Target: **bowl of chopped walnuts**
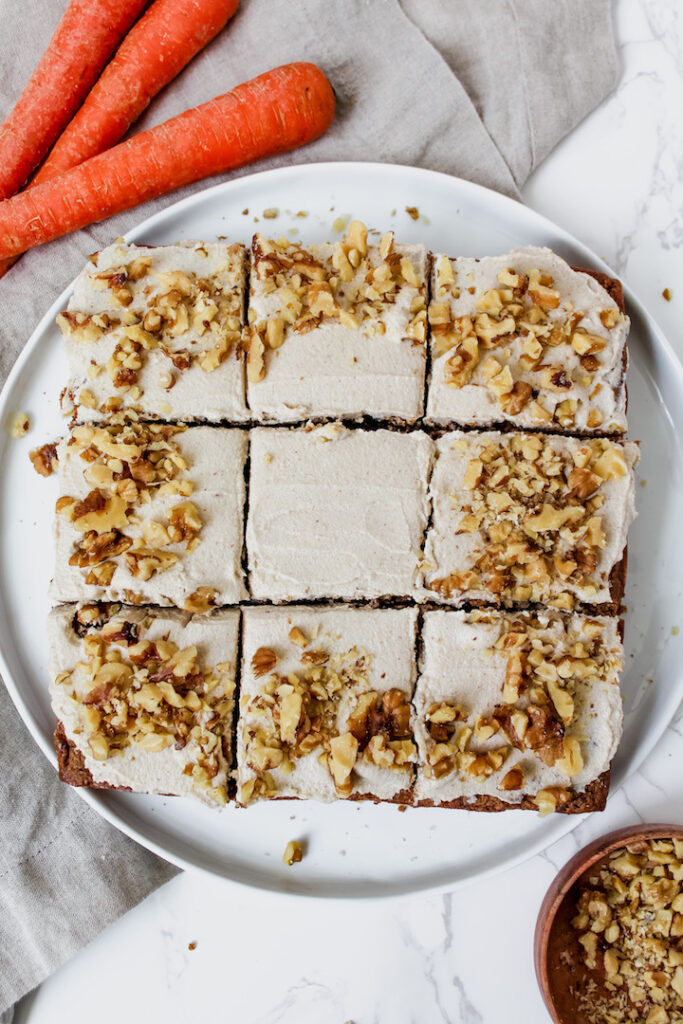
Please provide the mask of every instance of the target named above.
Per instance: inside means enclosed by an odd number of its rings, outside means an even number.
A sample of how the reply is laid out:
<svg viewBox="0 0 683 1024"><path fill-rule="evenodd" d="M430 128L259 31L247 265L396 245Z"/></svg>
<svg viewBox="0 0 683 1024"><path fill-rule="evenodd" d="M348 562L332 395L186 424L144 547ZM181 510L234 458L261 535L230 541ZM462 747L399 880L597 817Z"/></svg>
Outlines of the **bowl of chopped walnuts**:
<svg viewBox="0 0 683 1024"><path fill-rule="evenodd" d="M683 1024L683 826L664 824L642 824L611 832L577 853L558 874L544 898L537 921L534 950L537 977L545 1003L556 1024Z"/></svg>

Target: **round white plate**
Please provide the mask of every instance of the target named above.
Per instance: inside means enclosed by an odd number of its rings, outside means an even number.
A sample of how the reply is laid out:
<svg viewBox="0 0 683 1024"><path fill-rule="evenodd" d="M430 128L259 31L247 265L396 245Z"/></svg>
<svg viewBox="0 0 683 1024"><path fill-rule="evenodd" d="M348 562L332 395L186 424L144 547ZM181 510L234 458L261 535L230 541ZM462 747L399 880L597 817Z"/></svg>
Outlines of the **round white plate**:
<svg viewBox="0 0 683 1024"><path fill-rule="evenodd" d="M542 819L530 812L489 814L433 809L407 809L363 803L278 802L216 812L190 800L79 790L90 805L121 830L177 865L198 867L241 884L302 896L364 898L452 888L525 859L571 830L581 818L557 815ZM423 242L434 251L476 256L497 254L519 244L549 245L574 265L610 269L582 244L538 214L506 197L459 179L410 167L341 163L288 168L252 175L202 191L142 223L126 239L153 245L222 236L248 244L257 224L268 232L316 242L340 236L339 218L357 217L383 232L392 228L401 242ZM642 459L637 471L638 518L630 533L626 631L626 666L622 685L626 715L624 735L614 764L613 790L642 760L658 740L683 696L683 667L669 641L673 627L683 622L680 496L683 472L683 371L662 334L634 296L627 292L628 311L633 321L630 338L629 415L631 437L642 442ZM39 478L29 464L28 451L65 431L56 399L67 378L67 367L54 318L70 297L68 289L46 314L18 360L0 398L0 584L0 667L19 711L45 754L55 763L52 741L54 721L47 694L47 590L54 559L52 534L56 481ZM306 857L294 869L283 866L280 856L291 838L306 841ZM11 439L8 428L18 411L29 413L32 426L26 440ZM278 208L278 219L262 219L264 209ZM412 219L405 207L417 207L420 217Z"/></svg>

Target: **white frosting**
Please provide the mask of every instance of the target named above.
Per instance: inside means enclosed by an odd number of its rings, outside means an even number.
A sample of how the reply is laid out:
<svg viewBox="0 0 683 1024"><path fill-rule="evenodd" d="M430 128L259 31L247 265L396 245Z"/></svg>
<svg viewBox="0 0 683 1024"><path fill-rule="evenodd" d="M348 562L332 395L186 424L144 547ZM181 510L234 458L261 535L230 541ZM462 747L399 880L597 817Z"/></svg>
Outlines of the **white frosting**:
<svg viewBox="0 0 683 1024"><path fill-rule="evenodd" d="M586 419L593 408L603 416L598 432L626 430L626 394L623 376L622 358L630 321L624 316L612 330L605 329L598 316L601 310L619 308L604 288L591 276L573 271L565 261L548 249L528 246L516 248L504 255L479 259L461 257L450 261L455 273L455 288L459 289L459 298L448 297L452 318L473 314L477 299L483 290L501 287L497 280L498 271L509 267L523 274L535 269L551 275L562 299L559 308L548 313L550 321L567 318L567 303L571 303L571 311L584 313L580 325L590 333L606 339L607 345L599 354L601 364L588 387L578 383L578 377L584 374L577 352L567 343L548 350L547 361L560 365L574 382L573 389L559 393L543 389L540 374L520 361L520 338L506 345L511 354L503 358L498 347L486 352L510 368L514 380L522 380L540 390L544 407L551 413L557 404L569 398L578 400L574 429L590 431ZM517 415L506 414L481 377L480 364L474 371L472 382L461 388L447 386L444 376L444 365L452 353L447 352L432 359L427 405L427 417L437 422L467 425L488 425L506 420L520 427L538 428L547 425L535 419L527 404ZM433 299L444 301L436 285L436 268L441 257L435 257L432 281ZM597 395L590 396L597 384L602 385Z"/></svg>
<svg viewBox="0 0 683 1024"><path fill-rule="evenodd" d="M492 623L469 623L467 612L435 611L424 614L423 651L414 701L416 715L415 732L421 765L434 743L425 726L425 714L432 704L447 701L461 705L471 726L478 714L487 715L500 703L506 672L507 652L487 653L502 633L503 615L496 615ZM623 650L617 631L617 619L591 618L604 624L603 644L613 655L613 666L604 679L576 680L574 694L575 718L568 730L569 734L580 738L584 767L571 781L571 789L579 792L609 768L621 735L623 714L619 683L619 672ZM568 779L556 768L547 766L530 752L513 748L502 767L487 779L477 779L460 774L457 770L438 779L429 779L418 766L415 791L417 798L438 802L483 795L495 796L510 803L519 802L524 795L534 795L546 786L568 786ZM565 618L547 613L548 635L556 641L558 651L568 650L570 643L567 633L571 631L580 639L585 616L573 615ZM502 776L519 764L525 775L524 789L517 791L501 791L498 786ZM489 740L474 744L474 749L483 751L499 746L507 740L498 733Z"/></svg>
<svg viewBox="0 0 683 1024"><path fill-rule="evenodd" d="M379 417L397 417L413 421L423 413L425 362L425 344L406 337L406 331L414 315L410 310L411 303L419 293L418 288L404 283L392 302L388 303L379 319L386 329L384 334L369 331L367 320L361 319L358 329L344 328L336 321L326 317L318 328L300 334L287 326L284 343L276 350L266 352L266 371L264 380L247 384L248 403L255 418L288 422L300 421L312 417L358 417L364 415ZM257 321L275 317L281 312L276 294L266 288L253 267L250 279L250 316ZM409 258L426 292L426 252L423 246L397 246L394 250ZM334 273L331 263L332 243L309 247L311 253ZM376 246L370 246L368 256L373 265L381 262ZM360 284L358 273L347 288L354 289ZM338 290L343 305L344 285Z"/></svg>
<svg viewBox="0 0 683 1024"><path fill-rule="evenodd" d="M408 697L412 696L417 672L415 660L416 609L358 609L341 607L317 608L292 606L285 608L244 608L243 613L243 635L240 712L237 737L238 789L256 775L245 762L245 731L259 725L258 714L244 712L249 699L262 692L266 677L257 678L251 667L253 655L259 647L269 647L278 655L279 661L275 671L283 675L300 670L301 648L292 643L288 635L293 626L298 627L311 642L309 647L323 649L331 654L344 654L353 648L370 656L367 687L354 683L340 701L336 721L339 734L346 732L348 715L354 708L354 698L363 691L376 690L381 693L391 688L401 689ZM277 768L270 771L276 785L277 795L331 801L338 798L329 770L317 760L323 749L319 746L309 754L294 761L294 770L287 775ZM353 777L353 793L369 794L381 799L389 799L412 782L412 769L379 768L362 756L356 762Z"/></svg>
<svg viewBox="0 0 683 1024"><path fill-rule="evenodd" d="M243 422L249 418L244 395L244 356L239 346L234 346L223 363L210 373L195 364L179 372L159 348L148 350L137 380L143 395L133 401L128 392L115 388L105 368L92 380L87 374L92 361L105 366L123 335L122 328L114 328L96 341L87 342L64 337L70 373L69 386L76 400L82 388L92 393L98 406L114 395L123 399L122 408L135 407L148 416L166 420L194 420ZM154 263L142 279L128 284L134 298L126 310L143 314L150 297L166 290L159 275L175 271L208 279L230 297L230 310L242 326L246 277L244 246L221 243L184 242L178 245L152 248L116 243L97 253L97 264L88 263L76 280L68 310L90 314L105 313L121 318L124 308L113 301L110 289L96 289L93 284L93 275L129 263L137 257L151 257ZM176 337L164 335L164 343L171 351L184 350L191 354L203 352L212 345L212 333L200 334L191 328ZM80 404L79 419L83 421L103 420L106 415ZM171 372L175 379L174 386L168 390L163 378Z"/></svg>
<svg viewBox="0 0 683 1024"><path fill-rule="evenodd" d="M453 431L445 434L436 443L436 458L430 484L430 497L432 505L432 522L427 534L425 549L425 583L431 582L470 568L485 548L485 539L481 531L457 533L458 525L464 514L463 505L470 505L473 491L464 488L463 479L469 463L493 440L504 446L514 434L484 433ZM632 443L612 442L623 450L630 471L622 478L605 480L599 488L606 501L600 511L607 546L598 551L598 563L591 578L597 589L594 593L571 581L557 577L548 581L545 600L569 590L579 600L594 604L611 601L608 576L623 555L629 526L636 516L633 468L639 457L638 447ZM542 434L544 442L573 466L572 453L584 443L583 439ZM453 596L456 601L491 599L490 591L472 588ZM428 590L431 599L440 599L438 595Z"/></svg>
<svg viewBox="0 0 683 1024"><path fill-rule="evenodd" d="M373 598L386 595L412 595L421 583L421 546L427 519L426 488L434 444L423 432L400 433L383 430L351 430L332 424L314 430L261 428L251 430L250 503L247 530L247 549L252 596L277 601L305 598Z"/></svg>
<svg viewBox="0 0 683 1024"><path fill-rule="evenodd" d="M92 757L87 741L87 728L84 721L82 699L94 685L81 668L74 668L84 655L83 642L73 630L72 621L77 606L71 605L52 610L48 620L50 647L50 698L57 720L62 722L66 736L83 755L85 767L96 782L141 793L159 793L169 795L191 795L213 807L217 803L192 784L191 776L183 773L184 766L197 758L198 750L193 740L178 751L173 745L158 752L145 751L134 743L102 761ZM175 610L160 611L142 607L125 607L125 621L149 624L140 628L140 639L169 639L181 648L196 645L201 666L208 668L224 662L236 667L239 610L219 610L205 616L191 616ZM226 786L229 764L219 751L220 770L213 781L214 786ZM55 683L56 676L63 671L71 671L71 680L65 684ZM229 748L231 735L229 723L225 733ZM112 646L120 649L125 660L126 647Z"/></svg>
<svg viewBox="0 0 683 1024"><path fill-rule="evenodd" d="M173 436L189 466L184 476L195 484L195 488L189 499L196 507L203 522L199 546L187 553L185 543L170 544L162 550L178 554L179 561L145 581L131 574L122 555L116 559L117 567L111 583L105 587L85 584L85 577L88 571L68 564L75 542L82 537L64 515L56 515L56 568L50 596L57 601L125 600L125 589L132 590L150 604L183 606L184 600L202 585L217 589L216 604L232 604L246 596L241 567L245 490L244 469L247 447L247 432L242 430L211 427L191 427ZM82 500L92 489L82 474L87 465L63 439L58 446L60 493ZM151 503L135 506L135 513L141 520L152 519L165 523L165 511L185 499L177 495L161 495L155 493ZM124 531L131 537L140 537L140 527L131 525Z"/></svg>

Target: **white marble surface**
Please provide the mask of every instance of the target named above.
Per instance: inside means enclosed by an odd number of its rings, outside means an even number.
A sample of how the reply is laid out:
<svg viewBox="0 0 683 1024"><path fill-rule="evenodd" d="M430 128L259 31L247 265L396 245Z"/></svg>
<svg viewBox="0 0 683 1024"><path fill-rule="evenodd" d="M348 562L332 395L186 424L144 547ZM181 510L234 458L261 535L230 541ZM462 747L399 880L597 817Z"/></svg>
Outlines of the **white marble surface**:
<svg viewBox="0 0 683 1024"><path fill-rule="evenodd" d="M501 1021L547 1024L548 1018L537 990L532 961L532 940L536 914L545 891L559 866L594 836L637 820L683 820L683 709L651 757L611 800L605 814L594 816L545 853L504 874L451 895L372 905L297 903L254 895L195 873L181 875L100 936L17 1009L15 1024L49 1024L69 1018L70 1024L163 1021L167 1024L189 1024L206 1019L244 1024L422 1024L497 1024ZM623 73L617 92L564 142L532 177L523 193L526 201L592 246L622 275L649 308L683 358L683 136L679 125L683 103L683 10L678 0L617 0L617 16ZM661 298L665 286L674 293L670 303Z"/></svg>

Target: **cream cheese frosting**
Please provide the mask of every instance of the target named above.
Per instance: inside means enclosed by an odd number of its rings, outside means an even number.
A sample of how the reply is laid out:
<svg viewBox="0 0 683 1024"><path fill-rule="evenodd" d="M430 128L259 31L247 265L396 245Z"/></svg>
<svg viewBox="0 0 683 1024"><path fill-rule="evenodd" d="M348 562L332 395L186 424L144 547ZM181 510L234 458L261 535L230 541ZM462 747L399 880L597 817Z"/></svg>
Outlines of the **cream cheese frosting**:
<svg viewBox="0 0 683 1024"><path fill-rule="evenodd" d="M306 246L286 240L275 242L256 235L252 249L249 307L249 343L263 352L258 373L249 373L248 402L255 417L290 422L314 417L395 417L413 421L423 413L426 342L427 253L423 245L396 245L388 234L380 244L368 244L365 227L354 221L344 242Z"/></svg>
<svg viewBox="0 0 683 1024"><path fill-rule="evenodd" d="M148 247L115 243L93 256L76 281L67 311L57 317L65 342L70 371L69 391L81 421L102 420L115 410L132 408L151 418L243 422L249 417L245 402L244 355L241 345L246 274L244 246L219 243L185 242L174 246Z"/></svg>
<svg viewBox="0 0 683 1024"><path fill-rule="evenodd" d="M430 485L432 517L425 544L425 586L432 597L448 601L484 600L509 604L543 600L570 611L576 600L595 605L611 601L610 573L623 556L629 526L635 515L633 468L639 458L637 445L598 438L574 438L555 435L451 431L436 442L436 457Z"/></svg>
<svg viewBox="0 0 683 1024"><path fill-rule="evenodd" d="M214 807L226 803L236 667L239 611L222 609L205 616L191 616L183 612L140 607L66 605L52 611L48 619L51 654L50 698L57 720L62 723L67 739L81 754L94 783L145 793L193 796Z"/></svg>
<svg viewBox="0 0 683 1024"><path fill-rule="evenodd" d="M483 796L496 797L514 805L525 796L538 797L540 792L559 806L570 792L580 792L609 768L621 734L623 713L618 681L624 655L615 619L544 612L499 613L494 611L468 612L446 610L425 612L423 628L423 651L414 700L419 761L415 787L415 798L437 803Z"/></svg>
<svg viewBox="0 0 683 1024"><path fill-rule="evenodd" d="M278 601L306 598L374 598L387 595L406 596L416 592L421 582L421 547L427 520L426 487L434 443L422 432L399 433L386 430L367 431L330 424L314 429L255 428L250 432L250 494L247 527L247 547L250 587L253 597Z"/></svg>
<svg viewBox="0 0 683 1024"><path fill-rule="evenodd" d="M96 425L78 427L58 445L60 499L56 525L56 569L50 595L57 601L118 600L184 607L199 612L213 605L232 604L246 596L241 565L245 492L244 470L247 448L246 430L209 427L169 427L159 424L131 424L124 421L104 428Z"/></svg>
<svg viewBox="0 0 683 1024"><path fill-rule="evenodd" d="M549 249L528 246L516 248L504 255L480 259L435 257L432 279L431 324L431 367L426 416L439 423L488 426L505 420L524 428L546 428L615 433L626 430L626 406L624 350L630 322L607 291L592 276L575 270Z"/></svg>
<svg viewBox="0 0 683 1024"><path fill-rule="evenodd" d="M418 610L291 606L286 608L244 608L240 709L237 738L238 798L245 803L257 798L292 797L329 801L343 797L366 795L389 800L411 785L415 757L410 702L416 679L415 641Z"/></svg>

